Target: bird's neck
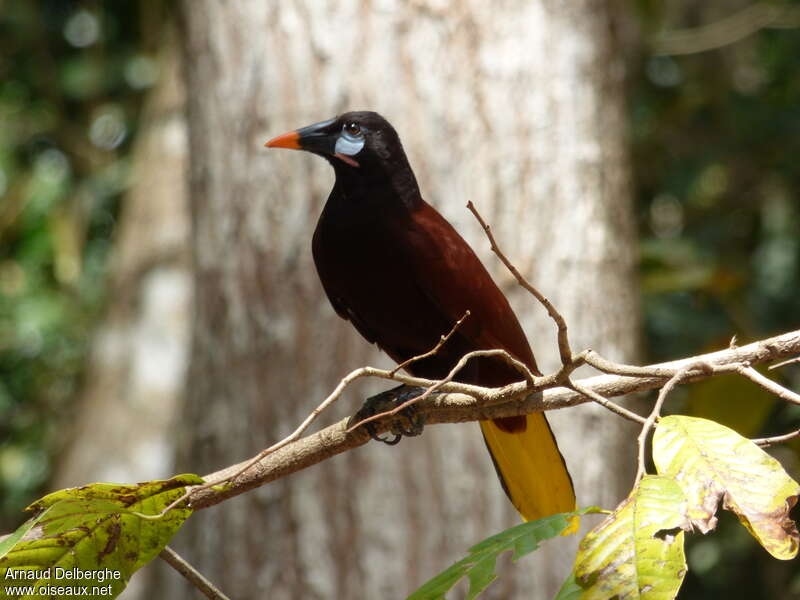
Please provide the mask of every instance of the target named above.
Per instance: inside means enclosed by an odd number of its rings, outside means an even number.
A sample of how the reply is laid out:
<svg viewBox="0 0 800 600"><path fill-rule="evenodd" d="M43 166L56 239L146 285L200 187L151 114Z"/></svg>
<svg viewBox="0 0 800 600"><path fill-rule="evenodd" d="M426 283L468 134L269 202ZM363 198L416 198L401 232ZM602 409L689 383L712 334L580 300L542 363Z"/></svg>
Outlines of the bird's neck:
<svg viewBox="0 0 800 600"><path fill-rule="evenodd" d="M382 212L395 210L408 212L417 209L423 203L415 176L407 162L403 159L402 163L385 165L384 168L358 168L344 167L336 168L336 181L333 195L339 196L342 201L366 211L377 210Z"/></svg>

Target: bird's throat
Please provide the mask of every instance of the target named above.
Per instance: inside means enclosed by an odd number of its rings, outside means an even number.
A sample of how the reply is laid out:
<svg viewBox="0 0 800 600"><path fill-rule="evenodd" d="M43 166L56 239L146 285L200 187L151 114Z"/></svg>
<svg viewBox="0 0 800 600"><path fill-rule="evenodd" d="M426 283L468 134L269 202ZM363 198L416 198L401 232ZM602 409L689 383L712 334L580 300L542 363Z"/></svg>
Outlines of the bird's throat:
<svg viewBox="0 0 800 600"><path fill-rule="evenodd" d="M381 214L413 211L420 206L422 200L416 178L407 163L402 168L383 170L364 168L354 169L341 167L335 168L336 182L329 198L328 202L343 203L342 209L357 210L366 212L377 211Z"/></svg>

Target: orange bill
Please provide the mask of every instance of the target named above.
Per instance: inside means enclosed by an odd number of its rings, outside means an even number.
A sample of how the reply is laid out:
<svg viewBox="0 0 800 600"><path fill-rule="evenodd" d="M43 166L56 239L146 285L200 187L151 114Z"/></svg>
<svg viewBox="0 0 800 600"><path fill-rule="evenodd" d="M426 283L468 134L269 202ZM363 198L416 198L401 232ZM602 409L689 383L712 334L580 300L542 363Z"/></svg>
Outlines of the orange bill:
<svg viewBox="0 0 800 600"><path fill-rule="evenodd" d="M265 143L265 147L276 148L297 149L301 149L299 142L300 137L297 131L293 131L278 136Z"/></svg>

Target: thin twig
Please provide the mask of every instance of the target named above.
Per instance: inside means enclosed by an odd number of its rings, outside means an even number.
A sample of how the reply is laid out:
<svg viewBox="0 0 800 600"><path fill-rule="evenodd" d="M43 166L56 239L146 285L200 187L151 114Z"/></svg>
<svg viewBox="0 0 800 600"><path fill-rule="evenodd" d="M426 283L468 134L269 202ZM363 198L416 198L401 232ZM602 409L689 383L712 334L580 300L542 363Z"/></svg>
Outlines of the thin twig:
<svg viewBox="0 0 800 600"><path fill-rule="evenodd" d="M646 474L645 459L646 453L645 451L647 438L649 433L656 421L660 416L661 410L668 395L676 385L689 375L692 371L713 372L713 368L705 368L711 366L706 363L699 361L697 363L691 364L677 371L664 385L660 390L655 405L646 420L638 437L638 466L634 486L638 485L642 478Z"/></svg>
<svg viewBox="0 0 800 600"><path fill-rule="evenodd" d="M468 309L461 318L456 322L448 333L442 336L435 346L430 350L423 354L412 357L404 361L391 370L389 374L394 375L401 370L418 361L431 356L435 355L457 330L468 316L471 314Z"/></svg>
<svg viewBox="0 0 800 600"><path fill-rule="evenodd" d="M750 440L754 443L762 447L768 447L774 444L781 443L800 437L800 429L782 435L764 438L758 438Z"/></svg>
<svg viewBox="0 0 800 600"><path fill-rule="evenodd" d="M676 55L697 53L720 48L737 42L765 28L800 27L800 10L795 6L782 6L770 3L756 2L738 12L716 22L698 27L665 32L655 38L653 52L657 55Z"/></svg>
<svg viewBox="0 0 800 600"><path fill-rule="evenodd" d="M159 556L183 576L207 597L211 600L230 600L224 593L217 588L206 578L189 563L186 561L171 548L167 545L159 555Z"/></svg>
<svg viewBox="0 0 800 600"><path fill-rule="evenodd" d="M737 367L736 372L749 379L785 401L796 404L800 404L800 395L769 379L750 366L742 364Z"/></svg>
<svg viewBox="0 0 800 600"><path fill-rule="evenodd" d="M791 364L800 362L800 356L794 357L790 359L782 361L768 367L769 370L775 369Z"/></svg>
<svg viewBox="0 0 800 600"><path fill-rule="evenodd" d="M558 343L560 358L563 365L569 365L572 361L572 354L568 338L568 328L566 322L550 301L521 274L499 248L489 226L481 216L470 200L466 206L474 215L483 229L489 240L491 249L498 257L512 274L520 285L535 297L545 308L558 327Z"/></svg>
<svg viewBox="0 0 800 600"><path fill-rule="evenodd" d="M567 385L567 387L589 398L607 409L624 418L640 424L645 424L647 419L615 403L594 391L575 382L570 381Z"/></svg>

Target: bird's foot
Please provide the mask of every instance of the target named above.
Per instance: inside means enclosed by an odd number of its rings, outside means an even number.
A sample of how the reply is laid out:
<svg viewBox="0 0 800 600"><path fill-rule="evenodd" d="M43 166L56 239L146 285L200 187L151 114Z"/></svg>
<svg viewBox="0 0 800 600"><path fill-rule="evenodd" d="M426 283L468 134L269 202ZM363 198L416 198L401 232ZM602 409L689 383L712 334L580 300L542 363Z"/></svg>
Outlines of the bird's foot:
<svg viewBox="0 0 800 600"><path fill-rule="evenodd" d="M379 414L391 411L399 407L422 394L424 389L402 385L368 398L362 407L350 420L350 426L356 425L362 421ZM375 421L368 422L364 426L372 439L391 445L397 444L404 436L411 437L420 435L424 427L424 418L412 403L398 411L391 419L389 431L394 437L386 438L378 434Z"/></svg>

